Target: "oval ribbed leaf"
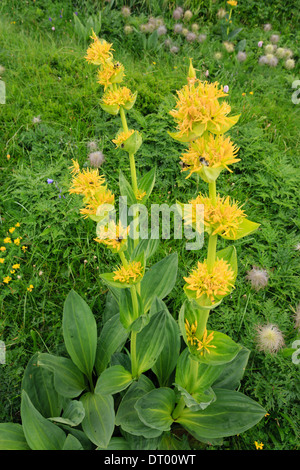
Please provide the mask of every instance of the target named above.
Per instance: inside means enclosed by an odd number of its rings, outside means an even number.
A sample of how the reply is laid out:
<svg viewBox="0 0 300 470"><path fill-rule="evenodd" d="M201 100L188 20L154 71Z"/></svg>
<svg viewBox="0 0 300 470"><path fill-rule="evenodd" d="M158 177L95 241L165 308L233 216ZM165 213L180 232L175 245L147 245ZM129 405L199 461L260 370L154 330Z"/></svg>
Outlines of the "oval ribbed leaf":
<svg viewBox="0 0 300 470"><path fill-rule="evenodd" d="M204 410L194 411L188 407L184 409L177 420L184 428L198 440L219 438L231 436L239 434L247 430L257 424L266 412L258 403L241 393L234 391L219 389L215 389L217 400Z"/></svg>
<svg viewBox="0 0 300 470"><path fill-rule="evenodd" d="M103 396L95 393L87 393L81 397L81 398L85 411L85 417L82 423L83 430L89 439L98 446L106 448L109 443L114 430L115 419L114 406L114 402L112 396L110 395Z"/></svg>
<svg viewBox="0 0 300 470"><path fill-rule="evenodd" d="M0 423L0 450L31 450L27 442L21 425L16 423Z"/></svg>
<svg viewBox="0 0 300 470"><path fill-rule="evenodd" d="M175 393L172 389L163 387L152 390L137 401L135 405L135 408L141 421L149 427L163 431L169 431L174 419L171 416L175 406Z"/></svg>
<svg viewBox="0 0 300 470"><path fill-rule="evenodd" d="M28 444L32 450L60 450L62 447L66 437L64 432L57 426L41 415L35 408L31 402L25 390L22 391L21 410L22 425L25 437Z"/></svg>
<svg viewBox="0 0 300 470"><path fill-rule="evenodd" d="M68 295L64 305L63 320L63 334L66 348L74 364L85 374L90 377L94 366L97 344L97 328L95 319L88 305L73 289Z"/></svg>
<svg viewBox="0 0 300 470"><path fill-rule="evenodd" d="M123 366L119 365L115 365L111 367L102 372L102 373L98 379L96 385L95 389L95 393L98 394L105 395L114 394L123 390L131 384L133 380L131 373L124 368Z"/></svg>

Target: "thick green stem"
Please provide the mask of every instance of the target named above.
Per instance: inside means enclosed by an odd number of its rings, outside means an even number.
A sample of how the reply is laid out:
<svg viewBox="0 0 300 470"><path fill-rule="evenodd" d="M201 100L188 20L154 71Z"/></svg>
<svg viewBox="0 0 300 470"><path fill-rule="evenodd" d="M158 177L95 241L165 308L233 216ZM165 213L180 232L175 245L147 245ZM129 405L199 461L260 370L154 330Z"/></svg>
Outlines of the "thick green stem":
<svg viewBox="0 0 300 470"><path fill-rule="evenodd" d="M133 286L130 288L132 301L133 307L134 319L137 319L139 316L139 308L137 294L136 288L137 287Z"/></svg>
<svg viewBox="0 0 300 470"><path fill-rule="evenodd" d="M137 332L133 331L131 333L131 340L130 344L131 350L131 370L133 378L138 378L138 374L136 356L136 340Z"/></svg>
<svg viewBox="0 0 300 470"><path fill-rule="evenodd" d="M121 106L120 109L120 115L121 119L124 132L128 132L128 128L125 112L123 108Z"/></svg>
<svg viewBox="0 0 300 470"><path fill-rule="evenodd" d="M123 252L119 252L119 255L122 263L125 268L128 267L128 262Z"/></svg>
<svg viewBox="0 0 300 470"><path fill-rule="evenodd" d="M129 154L130 166L132 183L133 189L135 196L137 196L138 190L137 181L136 170L134 154Z"/></svg>
<svg viewBox="0 0 300 470"><path fill-rule="evenodd" d="M172 417L175 421L178 418L185 407L185 402L183 397L181 397L179 401L172 414Z"/></svg>
<svg viewBox="0 0 300 470"><path fill-rule="evenodd" d="M213 205L217 204L216 203L216 183L215 181L211 183L209 183L209 196L211 200Z"/></svg>
<svg viewBox="0 0 300 470"><path fill-rule="evenodd" d="M209 238L208 246L207 261L208 271L211 272L213 268L215 261L216 257L216 253L217 241L218 236L217 234L215 235L210 235Z"/></svg>

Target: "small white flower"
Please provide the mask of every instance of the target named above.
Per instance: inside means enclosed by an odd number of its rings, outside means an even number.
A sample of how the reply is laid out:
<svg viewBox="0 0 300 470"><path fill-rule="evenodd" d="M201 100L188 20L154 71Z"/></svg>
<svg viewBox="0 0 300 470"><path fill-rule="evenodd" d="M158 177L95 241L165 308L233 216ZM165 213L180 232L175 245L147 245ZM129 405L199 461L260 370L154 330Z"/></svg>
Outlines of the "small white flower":
<svg viewBox="0 0 300 470"><path fill-rule="evenodd" d="M206 34L200 34L198 37L198 41L201 43L205 41L207 37Z"/></svg>
<svg viewBox="0 0 300 470"><path fill-rule="evenodd" d="M274 51L274 45L272 44L267 44L265 47L265 53L268 54L272 54Z"/></svg>
<svg viewBox="0 0 300 470"><path fill-rule="evenodd" d="M225 17L227 13L225 9L224 8L220 8L217 13L218 14L216 14L219 19L221 19Z"/></svg>
<svg viewBox="0 0 300 470"><path fill-rule="evenodd" d="M279 351L284 345L284 339L282 333L276 325L270 323L263 326L259 325L256 329L257 329L257 333L256 340L259 351L270 353L275 353Z"/></svg>
<svg viewBox="0 0 300 470"><path fill-rule="evenodd" d="M185 20L190 21L191 17L192 19L193 14L190 10L186 10L184 14L184 18Z"/></svg>
<svg viewBox="0 0 300 470"><path fill-rule="evenodd" d="M279 42L280 38L280 36L276 34L272 34L274 35L271 35L270 40L273 44L277 44Z"/></svg>
<svg viewBox="0 0 300 470"><path fill-rule="evenodd" d="M293 69L295 66L295 61L292 59L290 58L286 60L285 64L285 68L289 70Z"/></svg>
<svg viewBox="0 0 300 470"><path fill-rule="evenodd" d="M167 29L165 25L161 25L157 28L157 32L158 36L165 35L167 33Z"/></svg>
<svg viewBox="0 0 300 470"><path fill-rule="evenodd" d="M123 17L129 17L131 15L131 11L129 7L125 6L123 6L121 10Z"/></svg>
<svg viewBox="0 0 300 470"><path fill-rule="evenodd" d="M173 46L170 48L170 52L174 54L178 53L179 51L179 47L175 46Z"/></svg>
<svg viewBox="0 0 300 470"><path fill-rule="evenodd" d="M269 278L269 276L266 270L253 266L252 270L248 271L247 274L246 279L251 282L251 286L257 291L267 286Z"/></svg>
<svg viewBox="0 0 300 470"><path fill-rule="evenodd" d="M127 35L131 33L132 33L133 29L132 26L128 25L125 25L124 28L124 33Z"/></svg>
<svg viewBox="0 0 300 470"><path fill-rule="evenodd" d="M260 57L258 63L259 61L259 65L266 65L268 62L268 60L266 56L264 55Z"/></svg>
<svg viewBox="0 0 300 470"><path fill-rule="evenodd" d="M230 53L234 51L234 44L230 42L226 41L224 41L223 44L227 52Z"/></svg>
<svg viewBox="0 0 300 470"><path fill-rule="evenodd" d="M87 146L90 151L93 151L97 149L97 142L93 141L91 141L87 143Z"/></svg>
<svg viewBox="0 0 300 470"><path fill-rule="evenodd" d="M176 20L180 19L182 16L183 12L182 8L176 8L173 13L173 18Z"/></svg>
<svg viewBox="0 0 300 470"><path fill-rule="evenodd" d="M174 26L174 32L178 34L180 34L182 31L183 27L181 23L176 23Z"/></svg>
<svg viewBox="0 0 300 470"><path fill-rule="evenodd" d="M299 251L300 251L300 243L298 243L294 246L294 250Z"/></svg>
<svg viewBox="0 0 300 470"><path fill-rule="evenodd" d="M191 27L192 31L196 33L199 29L199 25L197 23L193 23Z"/></svg>
<svg viewBox="0 0 300 470"><path fill-rule="evenodd" d="M189 42L194 42L197 38L196 34L192 32L189 32L186 36L186 40Z"/></svg>
<svg viewBox="0 0 300 470"><path fill-rule="evenodd" d="M264 27L264 31L270 31L272 28L271 24L265 24Z"/></svg>

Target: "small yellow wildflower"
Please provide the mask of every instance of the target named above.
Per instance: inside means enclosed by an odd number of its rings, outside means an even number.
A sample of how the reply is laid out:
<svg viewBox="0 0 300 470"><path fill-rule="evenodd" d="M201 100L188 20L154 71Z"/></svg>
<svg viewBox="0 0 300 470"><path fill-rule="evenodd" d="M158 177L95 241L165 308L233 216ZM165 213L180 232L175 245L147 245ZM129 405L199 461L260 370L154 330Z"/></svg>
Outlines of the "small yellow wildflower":
<svg viewBox="0 0 300 470"><path fill-rule="evenodd" d="M6 251L6 247L2 246L1 248L0 246L0 251L2 252Z"/></svg>
<svg viewBox="0 0 300 470"><path fill-rule="evenodd" d="M124 146L124 142L134 133L134 130L132 128L131 130L125 131L122 132L117 135L115 139L112 140L112 141L117 147L121 147Z"/></svg>
<svg viewBox="0 0 300 470"><path fill-rule="evenodd" d="M136 262L134 261L129 263L127 267L122 266L117 269L118 270L113 271L114 275L113 279L116 281L123 283L129 284L130 283L134 283L138 282L141 278L143 274L143 267L140 261Z"/></svg>
<svg viewBox="0 0 300 470"><path fill-rule="evenodd" d="M235 0L228 0L227 3L228 4L231 6L236 6L238 2Z"/></svg>
<svg viewBox="0 0 300 470"><path fill-rule="evenodd" d="M3 280L4 283L8 284L12 279L10 276L6 276Z"/></svg>
<svg viewBox="0 0 300 470"><path fill-rule="evenodd" d="M82 170L78 172L74 175L72 180L72 184L69 190L70 193L81 194L87 198L93 196L101 189L102 189L105 182L105 177L99 175L98 169L91 169L87 168Z"/></svg>
<svg viewBox="0 0 300 470"><path fill-rule="evenodd" d="M2 241L7 244L12 243L11 238L9 237L7 237Z"/></svg>
<svg viewBox="0 0 300 470"><path fill-rule="evenodd" d="M203 263L198 262L197 267L193 269L189 277L183 277L187 284L186 289L196 292L196 299L200 299L205 294L213 304L216 301L217 297L226 295L234 285L234 273L228 263L222 259L217 259L210 273L209 272L206 259Z"/></svg>
<svg viewBox="0 0 300 470"><path fill-rule="evenodd" d="M114 251L119 252L126 242L129 232L130 226L126 227L126 228L122 226L121 221L117 225L114 221L110 221L106 226L103 225L97 226L97 238L93 239L96 241L107 246Z"/></svg>
<svg viewBox="0 0 300 470"><path fill-rule="evenodd" d="M140 189L137 190L136 199L139 201L141 201L147 193L145 192L147 191L143 191Z"/></svg>
<svg viewBox="0 0 300 470"><path fill-rule="evenodd" d="M246 96L246 93L242 93L242 96Z"/></svg>
<svg viewBox="0 0 300 470"><path fill-rule="evenodd" d="M258 443L256 440L254 443L256 447L257 450L262 450L264 445L261 441L261 443Z"/></svg>
<svg viewBox="0 0 300 470"><path fill-rule="evenodd" d="M215 204L213 204L210 198L200 194L194 199L189 201L191 208L191 214L187 214L190 220L186 220L187 223L192 223L196 222L196 206L200 204L204 206L204 225L211 229L212 236L218 234L218 235L232 239L236 239L240 225L246 216L243 210L239 208L237 204L233 200L232 203L229 196L221 198L218 194Z"/></svg>
<svg viewBox="0 0 300 470"><path fill-rule="evenodd" d="M11 227L10 229L9 227L9 232L12 233L15 231L15 227Z"/></svg>
<svg viewBox="0 0 300 470"><path fill-rule="evenodd" d="M209 168L225 168L231 172L228 166L241 160L235 157L239 149L232 143L229 137L224 137L223 135L215 136L211 133L208 138L200 137L190 144L188 151L180 157L183 164L183 171L189 171L188 179L193 173L203 174L203 167L206 166Z"/></svg>
<svg viewBox="0 0 300 470"><path fill-rule="evenodd" d="M12 267L12 269L19 269L20 268L20 264L14 264Z"/></svg>
<svg viewBox="0 0 300 470"><path fill-rule="evenodd" d="M15 270L13 269L9 272L12 274L16 273L15 272Z"/></svg>
<svg viewBox="0 0 300 470"><path fill-rule="evenodd" d="M187 339L187 341L191 343L191 345L197 344L198 340L195 335L196 335L197 325L197 321L191 325L190 325L188 320L186 318L185 323L185 328Z"/></svg>
<svg viewBox="0 0 300 470"><path fill-rule="evenodd" d="M207 332L206 328L202 339L202 341L198 340L198 346L197 350L200 351L200 355L203 356L205 353L206 352L210 354L209 348L216 348L216 346L209 344L212 340L213 342L214 335L212 331L207 337Z"/></svg>
<svg viewBox="0 0 300 470"><path fill-rule="evenodd" d="M0 263L3 264L5 262L5 258L0 258Z"/></svg>
<svg viewBox="0 0 300 470"><path fill-rule="evenodd" d="M70 171L73 176L80 172L80 167L78 162L72 159L72 166L70 167Z"/></svg>
<svg viewBox="0 0 300 470"><path fill-rule="evenodd" d="M135 100L135 96L132 93L130 89L124 86L122 87L121 87L116 90L111 89L106 92L105 93L102 98L103 105L104 104L110 106L125 106Z"/></svg>
<svg viewBox="0 0 300 470"><path fill-rule="evenodd" d="M187 140L192 140L203 134L204 131L208 130L213 133L217 134L226 132L231 126L237 122L239 116L227 117L231 110L231 108L228 103L224 102L220 104L217 99L227 96L219 86L218 82L213 83L203 82L196 79L191 83L184 86L181 90L177 91L178 99L175 108L169 112L177 124L178 133L176 138L183 138Z"/></svg>
<svg viewBox="0 0 300 470"><path fill-rule="evenodd" d="M16 227L20 227L20 223L18 221L15 226Z"/></svg>
<svg viewBox="0 0 300 470"><path fill-rule="evenodd" d="M253 94L252 90L251 92L248 93L252 95L253 95Z"/></svg>
<svg viewBox="0 0 300 470"><path fill-rule="evenodd" d="M7 156L7 160L10 160L11 157L8 153Z"/></svg>
<svg viewBox="0 0 300 470"><path fill-rule="evenodd" d="M104 64L108 60L112 59L112 44L107 43L104 39L99 39L93 30L92 38L93 42L89 47L87 51L85 58L88 62L97 65Z"/></svg>
<svg viewBox="0 0 300 470"><path fill-rule="evenodd" d="M31 292L33 290L34 286L31 284L28 288L27 286L27 291Z"/></svg>
<svg viewBox="0 0 300 470"><path fill-rule="evenodd" d="M122 82L124 75L124 67L121 63L117 62L107 62L98 72L98 83L103 86L105 91L111 84L118 83Z"/></svg>
<svg viewBox="0 0 300 470"><path fill-rule="evenodd" d="M22 248L23 252L27 252L25 251L29 248L27 246L23 245Z"/></svg>
<svg viewBox="0 0 300 470"><path fill-rule="evenodd" d="M22 238L20 237L19 237L15 239L14 242L15 245L19 246Z"/></svg>

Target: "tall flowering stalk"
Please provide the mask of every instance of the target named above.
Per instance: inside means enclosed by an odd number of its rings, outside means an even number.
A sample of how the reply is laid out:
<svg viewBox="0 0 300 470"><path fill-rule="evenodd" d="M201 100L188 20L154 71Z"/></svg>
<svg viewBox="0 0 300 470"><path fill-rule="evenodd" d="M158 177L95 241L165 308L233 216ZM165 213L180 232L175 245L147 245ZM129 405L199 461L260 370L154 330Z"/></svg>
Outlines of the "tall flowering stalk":
<svg viewBox="0 0 300 470"><path fill-rule="evenodd" d="M179 92L176 107L171 113L177 123L177 132L170 134L176 139L186 143L189 149L181 157L187 177L196 174L208 184L208 193L189 200L189 211L184 214L184 223L198 230L197 206L204 205L204 226L208 236L207 256L185 277L185 298L178 317L177 312L170 313L163 299L170 293L176 282L178 262L177 254L173 253L149 267L148 262L158 246L158 240L130 238L141 222L134 212L129 226L114 211L115 197L99 169L80 169L79 163L73 160L70 193L82 195L81 215L97 222L95 242L115 254L117 261L111 271L100 275L109 290L99 326L87 303L72 289L64 303L62 326L66 354L59 356L37 352L28 363L22 383L21 417L23 424L0 423L0 448L44 450L120 449L133 450L150 448L166 450L178 447L177 430L200 441L221 445L222 438L243 432L256 424L267 413L258 403L237 391L249 356L249 351L222 333L206 329L210 313L234 287L237 270L236 252L233 246L217 251L218 237L235 240L255 230L258 225L249 221L240 205L228 197L217 194L216 181L221 172L237 161L237 149L224 134L238 121L238 116L229 116L231 110L228 103L219 101L225 96L218 84L200 83L191 63L187 83ZM97 80L105 88L100 104L104 111L120 117L121 125L113 140L114 144L128 153L131 184L120 171L120 194L140 208L150 195L154 185L155 169L138 179L134 157L142 142L139 132L128 128L126 114L134 104L136 95L123 85L124 67L114 59L112 45L94 34L85 59L99 67Z"/></svg>

